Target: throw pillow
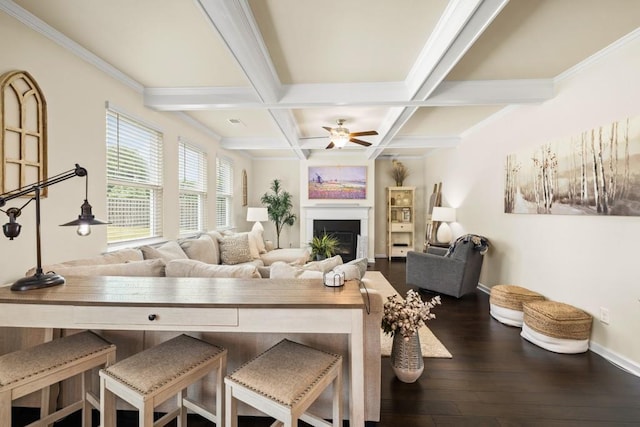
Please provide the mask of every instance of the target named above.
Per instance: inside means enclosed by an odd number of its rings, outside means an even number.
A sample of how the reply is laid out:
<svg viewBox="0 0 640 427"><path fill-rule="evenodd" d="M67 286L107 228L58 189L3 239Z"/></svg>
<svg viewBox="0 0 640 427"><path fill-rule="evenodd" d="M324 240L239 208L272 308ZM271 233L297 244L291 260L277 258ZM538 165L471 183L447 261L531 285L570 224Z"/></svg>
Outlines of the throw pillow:
<svg viewBox="0 0 640 427"><path fill-rule="evenodd" d="M257 223L252 227L251 233L255 233L257 241L258 250L260 254L266 253L267 251L264 240L264 229L263 229L261 224Z"/></svg>
<svg viewBox="0 0 640 427"><path fill-rule="evenodd" d="M346 280L361 280L362 278L359 268L355 265L351 264L344 264L338 266L334 268L333 273L344 274Z"/></svg>
<svg viewBox="0 0 640 427"><path fill-rule="evenodd" d="M208 235L203 235L195 239L185 239L179 242L180 246L189 258L210 264L218 264L218 259L213 241Z"/></svg>
<svg viewBox="0 0 640 427"><path fill-rule="evenodd" d="M166 273L167 277L180 277L229 278L261 278L260 273L255 265L218 265L208 264L195 260L173 260L166 264Z"/></svg>
<svg viewBox="0 0 640 427"><path fill-rule="evenodd" d="M270 279L291 279L295 278L304 279L323 279L323 272L318 270L308 269L303 266L293 266L279 261L274 263L270 267Z"/></svg>
<svg viewBox="0 0 640 427"><path fill-rule="evenodd" d="M233 265L251 261L253 260L249 247L248 233L241 233L225 236L219 240L220 256L222 264Z"/></svg>
<svg viewBox="0 0 640 427"><path fill-rule="evenodd" d="M161 259L152 259L154 260L134 261L116 264L90 265L68 266L65 267L61 266L55 269L54 272L63 276L81 276L85 277L92 276L133 276L161 277L165 275L165 262Z"/></svg>
<svg viewBox="0 0 640 427"><path fill-rule="evenodd" d="M339 265L343 264L341 256L337 255L336 256L319 261L313 261L305 264L304 267L309 270L315 270L323 272L321 273L326 273L332 270Z"/></svg>
<svg viewBox="0 0 640 427"><path fill-rule="evenodd" d="M348 262L344 265L352 265L357 267L359 271L360 277L361 280L364 276L367 270L368 264L368 259L366 258L359 258Z"/></svg>
<svg viewBox="0 0 640 427"><path fill-rule="evenodd" d="M258 246L258 237L255 233L251 232L248 232L240 234L247 234L249 244L249 248L251 255L253 259L260 259L260 254Z"/></svg>
<svg viewBox="0 0 640 427"><path fill-rule="evenodd" d="M143 246L140 248L142 251L145 259L163 259L165 263L175 259L188 259L188 257L176 241L169 241L157 247L147 246Z"/></svg>

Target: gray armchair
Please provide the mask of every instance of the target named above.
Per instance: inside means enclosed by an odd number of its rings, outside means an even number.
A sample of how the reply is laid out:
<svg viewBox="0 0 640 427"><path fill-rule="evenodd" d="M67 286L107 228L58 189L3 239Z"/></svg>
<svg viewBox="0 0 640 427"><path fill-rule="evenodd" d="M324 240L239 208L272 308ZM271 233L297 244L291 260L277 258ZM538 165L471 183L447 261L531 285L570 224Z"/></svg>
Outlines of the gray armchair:
<svg viewBox="0 0 640 427"><path fill-rule="evenodd" d="M439 248L429 248L427 253L410 251L407 255L406 266L406 285L415 286L426 290L459 298L468 293L474 292L477 287L483 261L483 256L488 248L488 242L485 237L474 235L466 235L457 239L446 251Z"/></svg>

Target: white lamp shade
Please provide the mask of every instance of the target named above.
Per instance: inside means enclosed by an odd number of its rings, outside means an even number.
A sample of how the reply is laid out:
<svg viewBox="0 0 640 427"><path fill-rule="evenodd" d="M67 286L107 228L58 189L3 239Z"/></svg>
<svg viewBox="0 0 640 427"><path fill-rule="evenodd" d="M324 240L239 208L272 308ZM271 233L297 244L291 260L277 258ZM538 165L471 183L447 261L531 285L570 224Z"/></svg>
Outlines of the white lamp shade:
<svg viewBox="0 0 640 427"><path fill-rule="evenodd" d="M268 221L268 213L267 208L249 207L247 210L247 221L250 222Z"/></svg>
<svg viewBox="0 0 640 427"><path fill-rule="evenodd" d="M434 207L432 214L432 221L441 222L456 222L456 211L454 208L446 207Z"/></svg>

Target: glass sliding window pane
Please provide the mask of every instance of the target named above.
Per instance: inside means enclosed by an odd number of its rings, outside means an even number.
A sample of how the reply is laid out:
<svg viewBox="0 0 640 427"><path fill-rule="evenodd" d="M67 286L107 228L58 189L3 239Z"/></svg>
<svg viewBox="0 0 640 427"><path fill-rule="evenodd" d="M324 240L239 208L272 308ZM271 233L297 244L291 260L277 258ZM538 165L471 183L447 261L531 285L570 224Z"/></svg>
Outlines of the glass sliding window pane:
<svg viewBox="0 0 640 427"><path fill-rule="evenodd" d="M107 229L108 243L113 243L145 238L160 237L162 233L162 133L108 108L106 115L107 133L106 143L107 147L107 201L109 225Z"/></svg>
<svg viewBox="0 0 640 427"><path fill-rule="evenodd" d="M207 160L206 153L196 146L185 141L181 140L179 143L179 185L180 193L179 197L180 231L181 234L194 233L200 231L205 231L207 226L206 206L207 194Z"/></svg>
<svg viewBox="0 0 640 427"><path fill-rule="evenodd" d="M232 179L233 173L233 164L229 159L217 157L216 162L216 187L217 191L216 196L216 224L217 228L228 228L232 227L231 220L232 216L233 188L233 183Z"/></svg>

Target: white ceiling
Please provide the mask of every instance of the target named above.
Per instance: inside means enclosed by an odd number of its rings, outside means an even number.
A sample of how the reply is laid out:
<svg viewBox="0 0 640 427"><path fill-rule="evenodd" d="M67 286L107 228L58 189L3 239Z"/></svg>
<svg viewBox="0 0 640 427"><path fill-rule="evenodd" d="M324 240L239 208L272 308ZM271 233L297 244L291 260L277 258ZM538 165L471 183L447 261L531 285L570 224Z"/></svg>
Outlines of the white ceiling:
<svg viewBox="0 0 640 427"><path fill-rule="evenodd" d="M0 0L0 9L62 44L141 93L147 106L158 110L183 112L209 129L227 149L240 150L255 158L309 158L330 143L325 126L333 127L339 117L347 120L345 126L352 131L377 130L380 135L360 138L374 144L368 148L349 143L348 149L362 151L363 157L424 155L433 148L454 146L466 132L510 104L542 102L555 96L553 79L640 26L640 0L627 0L289 0L120 0L98 1L76 0ZM231 125L228 119L237 119L242 123ZM339 156L342 151L335 149L330 154Z"/></svg>

